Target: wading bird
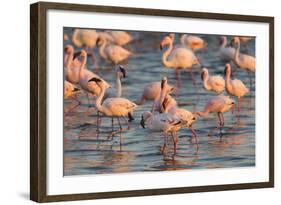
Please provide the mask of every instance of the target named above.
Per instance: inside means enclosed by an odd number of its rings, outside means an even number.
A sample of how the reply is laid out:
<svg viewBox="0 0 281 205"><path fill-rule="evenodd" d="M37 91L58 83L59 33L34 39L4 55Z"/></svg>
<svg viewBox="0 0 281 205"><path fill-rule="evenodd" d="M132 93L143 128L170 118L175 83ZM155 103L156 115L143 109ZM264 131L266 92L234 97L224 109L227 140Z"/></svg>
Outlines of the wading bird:
<svg viewBox="0 0 281 205"><path fill-rule="evenodd" d="M129 117L129 121L125 120L128 124L128 130L129 128L129 122L133 120L132 114L137 107L137 105L129 100L125 98L116 97L108 98L106 99L102 102L105 92L105 90L109 88L108 84L104 83L101 79L94 77L88 81L91 82L95 83L99 86L101 91L96 100L96 106L99 112L103 114L108 117L117 117L120 128L118 131L111 132L110 137L112 138L114 134L119 133L120 133L120 146L122 143L122 132L123 130L119 118L124 118ZM97 124L97 129L98 131L99 122Z"/></svg>
<svg viewBox="0 0 281 205"><path fill-rule="evenodd" d="M225 66L226 88L227 93L233 96L236 96L238 100L238 112L240 112L240 98L247 94L249 91L249 90L244 84L241 80L237 79L232 80L231 77L231 73L232 73L230 64L226 64Z"/></svg>
<svg viewBox="0 0 281 205"><path fill-rule="evenodd" d="M209 113L217 113L218 117L218 124L216 128L214 129L220 129L220 136L222 136L222 128L224 125L224 119L223 114L231 109L235 104L234 100L233 100L228 96L218 95L220 96L215 96L210 98L207 102L205 106L203 111L196 112L194 113L202 117L206 117ZM210 136L210 134L213 130L212 129L209 133Z"/></svg>
<svg viewBox="0 0 281 205"><path fill-rule="evenodd" d="M65 112L65 116L66 115L70 112L72 111L80 105L82 103L75 97L74 96L81 90L76 87L71 83L65 80L64 83L64 99L68 99L70 98L76 101L78 103L72 107Z"/></svg>
<svg viewBox="0 0 281 205"><path fill-rule="evenodd" d="M227 45L227 37L225 36L221 36L220 38L220 42L219 55L220 59L225 62L230 62L228 61L234 60L235 54L235 49Z"/></svg>
<svg viewBox="0 0 281 205"><path fill-rule="evenodd" d="M207 68L203 68L201 74L201 78L203 82L203 86L205 90L209 91L213 91L218 94L224 91L225 87L225 81L222 76L218 75L213 76L209 76L209 73Z"/></svg>
<svg viewBox="0 0 281 205"><path fill-rule="evenodd" d="M166 36L161 42L160 47L161 51L164 47L164 46L168 45L168 49L163 53L162 58L162 62L165 67L174 69L176 73L176 75L180 84L180 70L184 69L188 69L190 71L193 83L194 84L195 84L195 80L192 71L192 66L195 65L200 65L199 61L195 55L191 50L186 48L180 47L173 49L173 40L170 36Z"/></svg>

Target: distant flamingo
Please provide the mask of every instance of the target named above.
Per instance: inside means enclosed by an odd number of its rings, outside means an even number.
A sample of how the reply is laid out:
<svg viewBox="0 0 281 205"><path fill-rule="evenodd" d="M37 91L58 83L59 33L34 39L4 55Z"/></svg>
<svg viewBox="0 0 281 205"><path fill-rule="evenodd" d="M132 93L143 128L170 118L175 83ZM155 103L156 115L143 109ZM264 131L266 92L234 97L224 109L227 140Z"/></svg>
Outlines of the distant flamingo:
<svg viewBox="0 0 281 205"><path fill-rule="evenodd" d="M110 44L108 46L108 43L106 39L102 37L100 37L99 39L98 37L99 52L100 56L105 60L110 61L114 64L116 65L119 63L124 61L128 59L131 54L131 52L122 47L118 45Z"/></svg>
<svg viewBox="0 0 281 205"><path fill-rule="evenodd" d="M253 39L253 37L239 36L239 39L241 43L246 43Z"/></svg>
<svg viewBox="0 0 281 205"><path fill-rule="evenodd" d="M232 80L231 77L231 68L230 64L226 64L225 67L226 85L226 90L228 93L229 94L237 97L238 99L238 112L240 112L240 98L247 94L249 91L249 90L244 84L241 80L236 79Z"/></svg>
<svg viewBox="0 0 281 205"><path fill-rule="evenodd" d="M92 82L96 83L100 88L101 91L96 100L96 106L99 112L100 112L109 117L117 117L120 128L119 130L111 133L109 137L113 137L114 134L119 133L120 133L120 146L122 142L122 132L123 130L120 121L120 117L124 118L128 116L130 121L135 120L132 116L132 114L137 107L137 105L129 100L125 98L115 97L106 99L102 102L105 92L105 90L109 88L108 84L105 84L101 79L94 77L88 81L90 82L88 83ZM128 130L129 128L129 122L128 124ZM98 126L99 122L98 124L97 122L97 128Z"/></svg>
<svg viewBox="0 0 281 205"><path fill-rule="evenodd" d="M94 53L93 50L96 45L98 34L95 29L75 29L73 33L72 40L73 44L78 48L80 48L85 47L85 48L87 52L90 56L95 67L98 67L96 58Z"/></svg>
<svg viewBox="0 0 281 205"><path fill-rule="evenodd" d="M201 74L201 78L203 82L203 86L206 90L211 91L213 91L217 93L218 94L224 91L225 87L225 81L222 76L218 75L213 76L209 76L208 70L207 68L203 68Z"/></svg>
<svg viewBox="0 0 281 205"><path fill-rule="evenodd" d="M185 69L189 69L192 77L193 83L194 84L195 84L195 80L193 76L192 70L192 66L200 64L197 58L192 51L186 48L180 47L173 49L173 40L170 36L166 36L162 41L160 45L160 49L164 49L162 48L166 45L168 45L168 49L163 53L162 58L162 62L165 67L175 69L179 82L180 82L180 70Z"/></svg>
<svg viewBox="0 0 281 205"><path fill-rule="evenodd" d="M172 137L174 144L174 152L176 152L178 142L178 138L177 134L180 129L182 128L183 124L187 124L188 123L181 120L181 119L168 113L161 113L153 114L147 111L142 114L142 118L140 123L143 128L145 129L146 125L149 130L157 132L163 132L164 136L164 145L162 151L163 152L165 151L167 144L167 140L169 132L170 133Z"/></svg>
<svg viewBox="0 0 281 205"><path fill-rule="evenodd" d="M154 82L147 84L144 88L141 97L137 100L134 102L138 105L142 105L144 104L146 100L152 100L153 102L152 108L152 112L153 112L157 103L157 100L159 100L161 93L161 82ZM174 87L168 84L166 90L168 94L172 93L174 91Z"/></svg>
<svg viewBox="0 0 281 205"><path fill-rule="evenodd" d="M93 95L93 96L97 96L100 95L101 91L100 87L95 83L93 82L89 82L90 79L94 77L100 79L103 83L108 85L109 87L109 84L100 77L87 69L86 70L87 54L85 50L81 50L80 52L75 53L73 58L76 58L81 55L82 61L79 71L79 84L84 91ZM88 96L88 100L89 100L89 96L87 95Z"/></svg>
<svg viewBox="0 0 281 205"><path fill-rule="evenodd" d="M120 46L123 46L127 44L133 40L132 36L128 33L124 31L105 31L110 34L112 38L114 43Z"/></svg>
<svg viewBox="0 0 281 205"><path fill-rule="evenodd" d="M201 112L195 112L195 114L197 114L200 116L205 117L210 113L217 113L218 117L218 125L216 128L216 129L220 129L220 136L222 136L221 130L224 125L224 120L223 113L228 111L234 106L235 102L228 96L218 95L220 96L215 96L209 99L206 104L203 111ZM209 133L210 135L210 132Z"/></svg>
<svg viewBox="0 0 281 205"><path fill-rule="evenodd" d="M235 54L235 49L229 46L227 46L227 37L225 36L221 36L220 38L220 42L219 57L220 57L222 61L227 62L232 61L230 60L234 60Z"/></svg>
<svg viewBox="0 0 281 205"><path fill-rule="evenodd" d="M191 35L183 34L180 39L181 44L186 46L192 50L195 51L199 50L207 46L206 40L205 42L202 38L201 38L197 36L193 35Z"/></svg>
<svg viewBox="0 0 281 205"><path fill-rule="evenodd" d="M234 37L232 40L232 45L236 47L234 62L238 67L244 70L248 71L255 72L256 68L256 61L255 57L245 54L241 54L240 51L240 42L239 37Z"/></svg>

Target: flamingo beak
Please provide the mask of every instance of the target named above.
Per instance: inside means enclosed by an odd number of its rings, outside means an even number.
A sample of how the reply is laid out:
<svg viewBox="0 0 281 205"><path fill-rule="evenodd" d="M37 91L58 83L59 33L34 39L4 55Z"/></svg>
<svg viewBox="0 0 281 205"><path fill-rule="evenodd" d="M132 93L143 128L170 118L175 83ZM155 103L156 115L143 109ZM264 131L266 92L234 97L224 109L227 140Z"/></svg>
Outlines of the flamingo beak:
<svg viewBox="0 0 281 205"><path fill-rule="evenodd" d="M204 72L202 72L201 75L201 79L203 82L204 78Z"/></svg>
<svg viewBox="0 0 281 205"><path fill-rule="evenodd" d="M140 122L140 126L141 125L144 130L145 128L145 122L143 116L142 117Z"/></svg>
<svg viewBox="0 0 281 205"><path fill-rule="evenodd" d="M79 88L75 88L74 87L73 92L77 92L81 90Z"/></svg>
<svg viewBox="0 0 281 205"><path fill-rule="evenodd" d="M119 66L119 68L122 73L124 78L126 77L126 71L123 66Z"/></svg>
<svg viewBox="0 0 281 205"><path fill-rule="evenodd" d="M163 48L162 42L160 45L160 50L164 49Z"/></svg>
<svg viewBox="0 0 281 205"><path fill-rule="evenodd" d="M97 83L101 82L101 79L94 77L89 80L87 81L89 82L93 82L93 81Z"/></svg>
<svg viewBox="0 0 281 205"><path fill-rule="evenodd" d="M73 60L77 58L77 57L81 55L81 51L74 53L73 58Z"/></svg>

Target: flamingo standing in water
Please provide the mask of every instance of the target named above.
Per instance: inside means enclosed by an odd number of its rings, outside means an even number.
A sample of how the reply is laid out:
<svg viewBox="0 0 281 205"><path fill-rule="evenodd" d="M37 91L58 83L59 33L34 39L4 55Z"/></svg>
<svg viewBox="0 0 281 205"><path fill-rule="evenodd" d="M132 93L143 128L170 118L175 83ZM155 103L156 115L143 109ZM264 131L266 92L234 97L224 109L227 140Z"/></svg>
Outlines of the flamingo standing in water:
<svg viewBox="0 0 281 205"><path fill-rule="evenodd" d="M218 75L214 76L209 76L208 70L207 68L203 68L201 74L201 78L203 82L203 86L206 90L211 91L213 91L218 94L224 91L225 87L225 81L222 76Z"/></svg>
<svg viewBox="0 0 281 205"><path fill-rule="evenodd" d="M231 42L232 45L236 47L235 55L234 60L233 60L236 65L240 68L247 71L255 72L256 68L256 61L255 57L245 54L241 54L240 51L240 42L239 37L234 37Z"/></svg>
<svg viewBox="0 0 281 205"><path fill-rule="evenodd" d="M209 113L217 113L218 117L218 126L214 129L220 129L220 136L222 136L222 128L224 125L224 120L223 113L227 112L228 111L234 106L235 102L228 96L218 95L220 96L215 96L209 99L206 104L203 111L201 112L199 111L194 113L202 117L206 117ZM210 136L210 131L209 134Z"/></svg>
<svg viewBox="0 0 281 205"><path fill-rule="evenodd" d="M206 40L205 42L202 38L201 38L197 36L193 35L191 35L183 34L180 39L181 44L188 47L189 48L193 51L196 51L201 49L207 46Z"/></svg>
<svg viewBox="0 0 281 205"><path fill-rule="evenodd" d="M187 124L187 122L183 121L179 118L168 113L161 113L153 114L147 111L142 114L141 123L140 121L141 126L145 129L146 125L149 130L157 132L163 132L164 134L164 145L162 151L164 153L167 143L168 134L170 133L172 137L174 144L174 152L176 152L178 141L177 132L181 129L184 124Z"/></svg>
<svg viewBox="0 0 281 205"><path fill-rule="evenodd" d="M220 59L225 62L230 62L228 61L234 60L235 54L235 49L229 46L227 46L227 37L225 36L221 36L220 38L220 42L219 55Z"/></svg>
<svg viewBox="0 0 281 205"><path fill-rule="evenodd" d="M226 64L225 66L226 86L226 90L228 93L229 94L237 97L238 101L238 112L240 112L240 98L247 94L249 91L249 90L244 84L241 80L236 79L232 80L231 77L231 68L230 64Z"/></svg>
<svg viewBox="0 0 281 205"><path fill-rule="evenodd" d="M87 53L85 50L81 50L80 52L75 53L73 58L75 59L76 58L79 56L82 58L82 62L80 67L79 70L79 84L84 91L86 91L88 99L89 102L89 97L88 95L89 93L93 95L93 96L97 96L100 95L101 91L100 87L95 83L93 82L89 82L90 79L94 77L100 79L103 83L108 85L109 87L109 84L100 77L87 69L86 70L87 57Z"/></svg>
<svg viewBox="0 0 281 205"><path fill-rule="evenodd" d="M137 107L137 105L129 100L125 98L116 97L108 98L106 99L102 102L105 92L105 90L109 88L108 84L104 83L101 79L94 77L89 80L89 82L93 82L97 84L99 86L101 91L96 100L96 106L99 112L100 112L109 117L117 117L120 128L119 130L111 133L109 137L113 137L114 134L119 133L120 133L120 147L122 143L122 132L123 130L120 121L120 117L124 118L128 116L130 121L135 120L132 116L132 114ZM129 122L126 120L128 124L128 130L129 128ZM99 123L97 123L97 128L99 125Z"/></svg>
<svg viewBox="0 0 281 205"><path fill-rule="evenodd" d="M112 63L116 65L119 63L124 61L128 59L131 54L131 52L122 47L118 45L110 44L108 46L108 43L106 39L104 37L100 36L98 39L99 51L100 56L105 60L111 61Z"/></svg>
<svg viewBox="0 0 281 205"><path fill-rule="evenodd" d="M77 47L80 48L85 47L87 51L90 55L92 59L94 65L97 67L97 63L95 55L93 51L93 50L96 45L96 44L98 37L98 32L95 31L97 30L91 29L75 29L73 33L72 40L73 44Z"/></svg>
<svg viewBox="0 0 281 205"><path fill-rule="evenodd" d="M180 83L180 70L185 69L189 69L192 77L193 84L195 84L195 80L192 71L192 66L195 65L200 65L199 61L195 55L191 50L186 48L180 47L173 49L173 39L169 36L165 36L160 45L160 49L164 49L162 48L166 45L168 45L168 49L163 53L162 58L162 62L165 67L175 69L177 77Z"/></svg>

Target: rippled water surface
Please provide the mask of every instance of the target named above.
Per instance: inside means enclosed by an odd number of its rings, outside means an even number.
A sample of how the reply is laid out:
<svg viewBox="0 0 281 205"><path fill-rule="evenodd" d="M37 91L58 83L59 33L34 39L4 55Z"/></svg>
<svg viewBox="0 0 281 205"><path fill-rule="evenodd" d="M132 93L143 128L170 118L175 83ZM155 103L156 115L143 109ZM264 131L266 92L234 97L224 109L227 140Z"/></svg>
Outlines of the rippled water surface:
<svg viewBox="0 0 281 205"><path fill-rule="evenodd" d="M83 92L78 97L83 104L64 117L64 175L75 175L132 172L191 169L226 168L255 166L255 77L253 73L249 77L248 73L237 68L232 63L233 71L233 78L241 79L250 88L250 77L252 84L251 93L243 97L240 113L234 113L230 111L224 114L225 124L221 139L216 132L212 136L208 136L208 132L217 125L217 115L212 113L206 118L199 118L194 126L199 138L199 150L191 140L191 132L187 129L181 129L178 149L174 154L172 141L169 142L168 149L164 154L159 151L163 145L163 135L159 133L152 133L140 126L140 118L142 113L151 109L152 102L147 101L143 106L139 106L134 114L135 120L130 129L122 134L123 139L121 148L119 142L119 134L111 140L106 139L111 130L111 119L103 118L99 138L96 137L96 115L95 108L89 108L86 96ZM159 44L165 33L130 32L137 40L126 46L134 55L124 65L127 69L127 78L123 79L123 96L133 101L139 98L145 84L156 81L160 81L162 76L167 76L170 84L176 85L174 70L165 68L161 62L162 52L159 48ZM196 78L196 86L192 85L191 77L189 71L183 71L181 76L183 83L178 96L174 96L181 107L193 112L203 110L205 103L213 94L203 89L200 76L201 68L194 67L193 71ZM208 41L208 47L202 51L196 53L204 66L208 68L211 75L216 74L224 75L224 64L218 57L219 36L209 35L199 35ZM99 68L98 74L114 86L114 70L112 65L104 62L97 54ZM242 51L251 55L255 55L255 39L241 47ZM64 105L65 111L76 103L70 99L65 101ZM73 29L65 28L65 32L71 37ZM88 68L93 69L92 61L88 59ZM116 122L115 129L119 128ZM68 40L65 44L72 43ZM175 42L179 42L177 37Z"/></svg>

